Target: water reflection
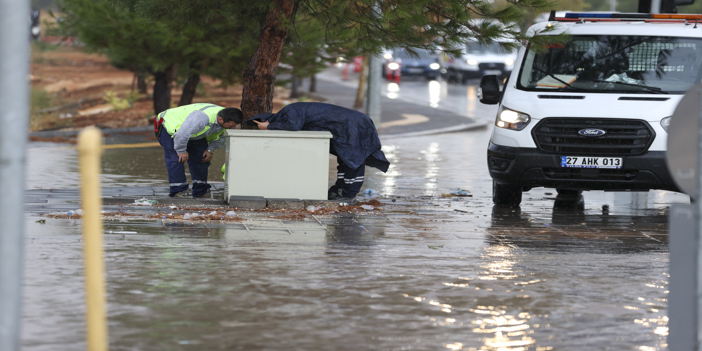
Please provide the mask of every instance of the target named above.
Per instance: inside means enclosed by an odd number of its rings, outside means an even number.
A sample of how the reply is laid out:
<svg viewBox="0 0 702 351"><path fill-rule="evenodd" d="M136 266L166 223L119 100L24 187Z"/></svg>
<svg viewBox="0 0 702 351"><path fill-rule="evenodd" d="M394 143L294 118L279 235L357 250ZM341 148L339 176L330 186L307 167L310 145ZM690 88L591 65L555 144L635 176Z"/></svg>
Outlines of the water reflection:
<svg viewBox="0 0 702 351"><path fill-rule="evenodd" d="M398 84L396 83L390 83L387 85L388 95L387 93L388 98L393 99L394 99L398 98L398 94L400 90L400 88Z"/></svg>
<svg viewBox="0 0 702 351"><path fill-rule="evenodd" d="M431 142L427 150L423 150L420 152L424 155L425 165L425 190L424 195L431 196L436 193L437 185L437 178L440 172L439 161L440 163L440 152L439 143L435 142Z"/></svg>
<svg viewBox="0 0 702 351"><path fill-rule="evenodd" d="M439 105L441 94L441 84L437 81L433 80L428 83L428 87L429 103L431 107L437 108Z"/></svg>
<svg viewBox="0 0 702 351"><path fill-rule="evenodd" d="M397 177L401 176L400 167L400 158L398 154L398 147L395 145L383 145L382 150L387 158L391 163L389 168L387 172L382 174L382 194L390 196L395 194L396 186L396 181Z"/></svg>
<svg viewBox="0 0 702 351"><path fill-rule="evenodd" d="M101 161L101 181L103 186L137 186L166 185L168 181L162 147L146 147L142 148L105 149ZM75 147L62 144L40 143L30 143L27 160L27 189L51 189L74 188L80 186L77 151ZM208 176L208 181L222 181L220 169L226 159L223 151L217 151L214 155ZM185 173L189 176L189 172Z"/></svg>
<svg viewBox="0 0 702 351"><path fill-rule="evenodd" d="M494 206L492 212L491 225L488 229L486 239L491 245L536 249L548 251L554 250L563 251L577 250L579 252L604 253L618 253L622 254L651 251L667 252L667 209L649 209L639 215L611 215L606 209L601 212L592 213L585 211L583 199L581 195L574 197L556 197L550 217L544 217L542 213L525 213L520 207L512 208Z"/></svg>
<svg viewBox="0 0 702 351"><path fill-rule="evenodd" d="M328 245L334 246L338 245L359 246L370 246L374 245L378 237L384 235L384 229L374 227L371 225L365 225L362 220L358 220L353 214L341 214L325 220L323 222L326 226L327 232L326 241Z"/></svg>

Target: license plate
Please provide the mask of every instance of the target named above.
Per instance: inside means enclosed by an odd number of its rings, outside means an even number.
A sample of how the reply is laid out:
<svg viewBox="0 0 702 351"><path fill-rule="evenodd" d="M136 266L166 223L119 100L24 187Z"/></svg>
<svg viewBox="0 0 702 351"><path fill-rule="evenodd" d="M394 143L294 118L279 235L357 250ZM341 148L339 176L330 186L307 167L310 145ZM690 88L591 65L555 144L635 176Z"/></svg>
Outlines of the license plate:
<svg viewBox="0 0 702 351"><path fill-rule="evenodd" d="M561 156L561 167L580 168L590 168L613 169L618 169L622 167L623 163L623 159L614 157L594 157L572 156Z"/></svg>
<svg viewBox="0 0 702 351"><path fill-rule="evenodd" d="M502 73L502 71L500 70L485 70L483 74L484 75L501 75Z"/></svg>
<svg viewBox="0 0 702 351"><path fill-rule="evenodd" d="M411 73L422 73L423 71L423 69L419 68L408 68L408 72Z"/></svg>

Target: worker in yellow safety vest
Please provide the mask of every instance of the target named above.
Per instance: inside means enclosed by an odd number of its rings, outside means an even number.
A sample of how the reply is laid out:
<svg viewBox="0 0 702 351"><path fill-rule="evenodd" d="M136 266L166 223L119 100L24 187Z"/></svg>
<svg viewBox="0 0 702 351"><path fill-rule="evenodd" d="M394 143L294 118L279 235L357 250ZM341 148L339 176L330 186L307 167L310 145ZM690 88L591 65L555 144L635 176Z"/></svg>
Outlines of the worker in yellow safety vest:
<svg viewBox="0 0 702 351"><path fill-rule="evenodd" d="M221 137L225 130L240 127L243 121L243 112L237 108L227 108L207 103L196 103L166 110L159 114L154 123L156 137L164 150L166 165L168 173L170 191L169 196L174 197L182 197L189 186L185 175L184 162L188 163L193 185L192 190L192 196L196 198L204 196L211 186L207 181L208 168L213 155L214 150L224 145L225 139Z"/></svg>

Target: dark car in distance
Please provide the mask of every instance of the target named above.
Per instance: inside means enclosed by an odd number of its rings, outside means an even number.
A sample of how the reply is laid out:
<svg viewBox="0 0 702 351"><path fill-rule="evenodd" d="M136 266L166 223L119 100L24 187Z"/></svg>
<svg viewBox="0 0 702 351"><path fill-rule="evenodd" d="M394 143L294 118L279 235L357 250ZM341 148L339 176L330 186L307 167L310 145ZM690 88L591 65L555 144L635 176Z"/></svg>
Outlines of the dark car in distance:
<svg viewBox="0 0 702 351"><path fill-rule="evenodd" d="M434 54L426 50L420 49L414 49L417 55L412 55L405 49L396 49L392 51L392 57L388 59L385 65L385 73L387 79L393 79L397 77L397 71L399 70L401 78L410 76L419 77L424 77L429 80L437 79L439 77L441 68L439 55Z"/></svg>

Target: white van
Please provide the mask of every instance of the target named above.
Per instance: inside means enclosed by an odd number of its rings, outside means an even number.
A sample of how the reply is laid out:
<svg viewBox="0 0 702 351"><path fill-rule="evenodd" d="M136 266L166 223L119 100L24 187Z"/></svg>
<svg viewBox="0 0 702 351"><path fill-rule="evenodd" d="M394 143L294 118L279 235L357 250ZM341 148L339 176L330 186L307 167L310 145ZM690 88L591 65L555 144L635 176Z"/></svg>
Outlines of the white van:
<svg viewBox="0 0 702 351"><path fill-rule="evenodd" d="M497 75L501 77L506 77L512 72L517 55L517 52L510 52L501 47L497 42L490 44L481 44L477 42L471 42L462 47L462 56L454 58L450 57L445 61L442 71L447 82L459 82L465 85L468 79L479 78L485 75Z"/></svg>
<svg viewBox="0 0 702 351"><path fill-rule="evenodd" d="M478 94L480 101L487 104L498 104L499 108L488 150L487 160L493 183L493 202L498 205L519 205L523 192L535 187L555 188L561 195L578 195L582 190L645 191L652 189L679 190L670 175L664 160L669 119L684 93L702 79L702 16L694 15L609 14L567 13L565 18L554 18L530 27L530 33L539 33L548 27L555 27L554 33L568 33L570 39L564 43L554 43L545 50L537 51L527 47L520 50L514 71L501 90L497 76L483 76Z"/></svg>

